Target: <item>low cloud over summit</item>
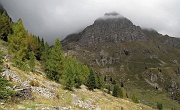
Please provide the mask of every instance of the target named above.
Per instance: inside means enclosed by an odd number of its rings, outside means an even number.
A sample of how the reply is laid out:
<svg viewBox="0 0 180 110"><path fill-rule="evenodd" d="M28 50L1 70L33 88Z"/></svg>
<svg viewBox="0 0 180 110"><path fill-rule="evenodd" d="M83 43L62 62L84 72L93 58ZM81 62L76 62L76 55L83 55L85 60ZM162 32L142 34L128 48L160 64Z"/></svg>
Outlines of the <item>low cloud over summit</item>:
<svg viewBox="0 0 180 110"><path fill-rule="evenodd" d="M138 25L144 28L152 28L163 34L168 34L175 37L180 37L180 10L180 0L135 0L137 1L131 0L122 1L116 0L58 0L0 0L0 2L7 11L11 18L16 22L20 18L22 19L26 28L29 32L44 38L49 42L52 43L56 37L63 39L66 35L80 31L87 26L92 24L97 18L102 17L105 13L115 11L121 14L125 17L129 19L136 25Z"/></svg>

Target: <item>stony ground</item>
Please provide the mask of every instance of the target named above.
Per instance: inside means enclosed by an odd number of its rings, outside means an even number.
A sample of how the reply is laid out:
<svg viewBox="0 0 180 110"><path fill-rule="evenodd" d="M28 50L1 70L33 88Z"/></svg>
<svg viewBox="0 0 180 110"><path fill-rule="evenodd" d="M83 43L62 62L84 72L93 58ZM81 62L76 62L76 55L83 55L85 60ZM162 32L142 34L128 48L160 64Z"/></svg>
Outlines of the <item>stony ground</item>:
<svg viewBox="0 0 180 110"><path fill-rule="evenodd" d="M7 79L12 81L15 84L19 86L26 87L30 87L32 91L32 99L19 101L15 103L10 102L6 103L1 102L0 109L9 110L17 110L15 109L22 110L80 110L78 109L87 110L118 110L116 109L123 110L153 110L153 109L147 106L140 104L136 104L127 99L124 99L116 98L102 91L98 90L93 91L93 92L88 90L86 86L82 85L80 89L74 89L74 91L70 91L64 90L62 86L45 78L45 76L41 74L35 73L29 72L31 73L24 72L13 67L11 69L6 69L2 74L2 76L6 77ZM32 82L34 83L36 84L32 84Z"/></svg>

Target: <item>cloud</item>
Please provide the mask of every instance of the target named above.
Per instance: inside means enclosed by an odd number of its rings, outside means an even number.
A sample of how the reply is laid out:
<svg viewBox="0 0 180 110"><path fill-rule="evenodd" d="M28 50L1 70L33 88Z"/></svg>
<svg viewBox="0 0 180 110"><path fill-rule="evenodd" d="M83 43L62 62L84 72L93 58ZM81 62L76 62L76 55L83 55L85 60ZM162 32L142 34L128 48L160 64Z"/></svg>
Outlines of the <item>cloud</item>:
<svg viewBox="0 0 180 110"><path fill-rule="evenodd" d="M66 35L80 31L87 26L92 24L97 18L102 17L105 13L115 11L119 13L125 17L129 19L136 25L147 28L153 28L159 32L163 34L168 34L176 37L180 37L180 7L180 0L0 0L4 7L7 11L11 18L16 22L20 18L22 19L26 28L29 32L44 38L49 42L52 43L56 37L63 39Z"/></svg>

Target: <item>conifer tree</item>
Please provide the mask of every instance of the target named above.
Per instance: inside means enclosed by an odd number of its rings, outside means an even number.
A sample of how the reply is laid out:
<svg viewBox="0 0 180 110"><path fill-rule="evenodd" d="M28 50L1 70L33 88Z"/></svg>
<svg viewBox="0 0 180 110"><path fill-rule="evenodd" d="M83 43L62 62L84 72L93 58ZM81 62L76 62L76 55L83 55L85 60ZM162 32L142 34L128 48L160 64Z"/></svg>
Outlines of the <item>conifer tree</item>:
<svg viewBox="0 0 180 110"><path fill-rule="evenodd" d="M135 95L134 93L132 96L132 101L135 103L139 103L139 102L136 96Z"/></svg>
<svg viewBox="0 0 180 110"><path fill-rule="evenodd" d="M29 64L31 71L34 71L35 65L35 59L36 59L33 52L30 52L30 57Z"/></svg>
<svg viewBox="0 0 180 110"><path fill-rule="evenodd" d="M12 32L12 24L10 19L8 15L4 12L4 14L3 12L0 16L0 38L4 40L5 41L9 40L8 39L8 36L7 38L8 34L11 34Z"/></svg>
<svg viewBox="0 0 180 110"><path fill-rule="evenodd" d="M74 65L75 73L74 81L75 85L76 88L80 88L80 87L82 83L82 79L83 71L82 66L77 60L73 58Z"/></svg>
<svg viewBox="0 0 180 110"><path fill-rule="evenodd" d="M29 49L35 53L35 49L36 47L35 43L35 39L33 35L31 34L30 34L27 39L28 43L28 49Z"/></svg>
<svg viewBox="0 0 180 110"><path fill-rule="evenodd" d="M42 36L41 43L42 47L44 47L45 46L43 37Z"/></svg>
<svg viewBox="0 0 180 110"><path fill-rule="evenodd" d="M104 78L100 75L96 75L97 77L97 84L96 82L97 86L97 89L100 89L104 87Z"/></svg>
<svg viewBox="0 0 180 110"><path fill-rule="evenodd" d="M126 98L126 93L124 89L119 87L120 86L116 84L114 87L113 92L113 94L112 95L116 97L125 98Z"/></svg>
<svg viewBox="0 0 180 110"><path fill-rule="evenodd" d="M159 110L163 110L163 105L161 103L157 103L157 109Z"/></svg>
<svg viewBox="0 0 180 110"><path fill-rule="evenodd" d="M44 39L42 42L39 37L38 35L38 37L34 35L35 49L34 51L36 59L39 60L41 59L42 52L43 52L45 47L44 46ZM43 38L42 37L42 39L43 39Z"/></svg>
<svg viewBox="0 0 180 110"><path fill-rule="evenodd" d="M65 72L63 76L63 83L66 89L71 90L73 89L71 88L75 85L74 84L75 70L74 65L72 61L73 59L71 57L67 57L69 58L66 58L64 62Z"/></svg>
<svg viewBox="0 0 180 110"><path fill-rule="evenodd" d="M82 68L81 75L80 73L82 83L85 84L87 83L88 77L90 73L89 67L86 65L82 65L81 63Z"/></svg>
<svg viewBox="0 0 180 110"><path fill-rule="evenodd" d="M41 57L42 63L44 67L44 70L45 68L46 69L47 63L49 57L50 47L49 49L49 45L46 41L45 45L43 53L42 51L42 56ZM46 70L45 70L45 71L46 71Z"/></svg>
<svg viewBox="0 0 180 110"><path fill-rule="evenodd" d="M47 77L49 77L51 79L55 80L56 82L60 82L60 79L64 72L64 62L63 62L64 60L62 48L61 44L59 39L57 38L55 41L55 42L51 50L50 49L49 59L48 57L46 64L47 62L46 69L46 73Z"/></svg>
<svg viewBox="0 0 180 110"><path fill-rule="evenodd" d="M120 89L118 85L114 85L113 91L112 95L115 97L120 97Z"/></svg>
<svg viewBox="0 0 180 110"><path fill-rule="evenodd" d="M88 77L87 85L89 89L90 90L94 90L96 87L96 83L95 74L91 68L90 73Z"/></svg>
<svg viewBox="0 0 180 110"><path fill-rule="evenodd" d="M87 79L88 79L89 71L88 67L83 65L76 60L75 58L71 57L66 57L64 61L65 73L64 71L63 79L63 83L65 86L65 88L71 90L72 88L73 87L80 88L81 85L86 83Z"/></svg>
<svg viewBox="0 0 180 110"><path fill-rule="evenodd" d="M28 47L27 38L28 34L23 25L23 24L22 20L18 20L18 23L14 24L12 28L13 30L13 34L11 34L7 37L10 39L7 41L9 41L8 50L10 54L11 54L17 59L21 61L25 60L27 53Z"/></svg>

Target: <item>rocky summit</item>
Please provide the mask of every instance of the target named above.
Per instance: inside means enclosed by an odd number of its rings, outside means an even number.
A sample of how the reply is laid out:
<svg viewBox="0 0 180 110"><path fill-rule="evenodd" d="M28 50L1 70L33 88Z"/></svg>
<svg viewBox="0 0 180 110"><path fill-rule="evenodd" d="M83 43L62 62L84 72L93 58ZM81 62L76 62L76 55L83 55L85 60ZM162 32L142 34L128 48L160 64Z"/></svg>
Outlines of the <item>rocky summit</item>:
<svg viewBox="0 0 180 110"><path fill-rule="evenodd" d="M78 34L68 36L64 41L67 41L72 38L77 39L78 39L78 43L80 46L84 46L86 47L94 45L101 42L129 42L137 40L141 41L142 40L146 40L146 36L143 32L141 28L139 26L135 26L130 20L115 12L110 12L112 13L108 13L104 14L104 16L99 18L95 20L94 24L87 27L80 33ZM77 37L72 37L75 36Z"/></svg>
<svg viewBox="0 0 180 110"><path fill-rule="evenodd" d="M179 66L180 58L179 56L180 52L179 47L180 43L180 39L166 35L162 35L153 29L143 29L139 26L134 25L130 20L123 16L115 12L110 13L106 13L103 17L96 19L92 25L88 26L81 32L77 34L72 34L67 36L62 42L63 47L66 56L74 56L81 62L90 66L95 70L97 74L103 75L105 77L106 85L110 85L116 82L125 87L129 94L136 93L140 99L144 102L149 105L153 105L152 103L157 101L157 99L166 106L170 107L176 106L175 102L179 102L179 89L180 82L179 73L180 64ZM152 99L147 97L155 97Z"/></svg>

